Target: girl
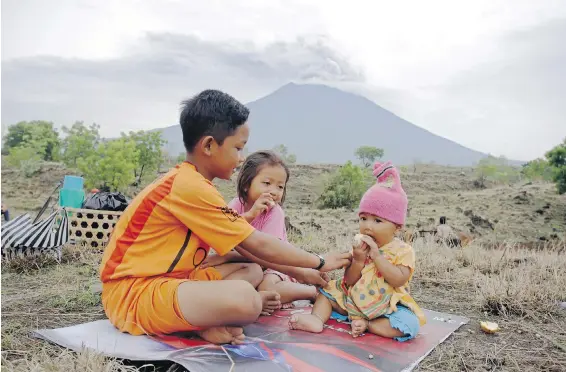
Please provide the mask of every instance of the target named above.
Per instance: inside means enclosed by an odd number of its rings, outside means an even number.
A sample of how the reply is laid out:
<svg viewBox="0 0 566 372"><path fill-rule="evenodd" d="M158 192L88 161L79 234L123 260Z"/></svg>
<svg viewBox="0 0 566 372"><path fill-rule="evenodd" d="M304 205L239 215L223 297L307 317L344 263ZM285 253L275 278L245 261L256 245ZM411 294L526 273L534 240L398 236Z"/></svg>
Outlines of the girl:
<svg viewBox="0 0 566 372"><path fill-rule="evenodd" d="M288 168L281 158L271 151L258 151L248 156L242 166L237 181L237 191L238 197L232 200L228 206L242 216L254 227L258 230L273 235L282 240L287 240L285 224L285 215L282 206L285 200L287 183L290 175ZM298 280L288 274L299 276L302 269L287 267L281 267L281 271L270 269L265 269L263 279L258 287L258 291L276 291L280 296L280 301L284 308L291 307L294 300L314 300L317 295L317 287L300 284ZM234 251L222 257L213 255L201 267L216 266L228 262L248 261L238 253ZM271 314L276 308L264 309L265 314Z"/></svg>
<svg viewBox="0 0 566 372"><path fill-rule="evenodd" d="M336 317L347 316L351 322L352 337L357 337L368 330L373 334L402 341L414 338L417 334L420 326L426 322L423 312L409 294L409 282L413 274L415 263L415 256L412 247L395 238L395 234L405 223L407 207L407 197L402 187L397 170L389 162L384 164L376 163L373 172L378 182L364 194L359 207L359 234L354 238L352 263L346 269L343 277L328 283L316 300L311 314L294 315L290 318L289 327L294 329L317 333L322 332L324 323L328 321L333 311L338 313Z"/></svg>

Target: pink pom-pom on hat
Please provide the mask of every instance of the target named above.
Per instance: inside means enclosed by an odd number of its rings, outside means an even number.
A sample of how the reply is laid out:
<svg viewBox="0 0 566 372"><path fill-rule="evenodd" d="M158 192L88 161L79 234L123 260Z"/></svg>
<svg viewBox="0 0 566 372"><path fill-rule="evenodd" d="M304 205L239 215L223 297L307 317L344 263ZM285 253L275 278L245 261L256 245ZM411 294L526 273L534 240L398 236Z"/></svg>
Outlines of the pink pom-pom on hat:
<svg viewBox="0 0 566 372"><path fill-rule="evenodd" d="M402 187L398 171L390 162L382 163L376 162L373 169L373 174L376 178L376 184L371 187L363 196L360 202L359 213L368 213L389 221L398 225L404 225L407 212L408 200L405 192Z"/></svg>

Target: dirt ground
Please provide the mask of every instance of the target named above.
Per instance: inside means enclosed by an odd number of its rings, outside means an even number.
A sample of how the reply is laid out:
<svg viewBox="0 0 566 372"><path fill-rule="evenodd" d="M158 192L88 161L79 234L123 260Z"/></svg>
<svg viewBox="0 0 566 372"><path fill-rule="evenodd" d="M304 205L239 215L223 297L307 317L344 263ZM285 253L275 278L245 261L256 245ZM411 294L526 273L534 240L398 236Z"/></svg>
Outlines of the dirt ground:
<svg viewBox="0 0 566 372"><path fill-rule="evenodd" d="M408 223L414 228L427 230L444 214L455 228L472 234L476 240L463 249L452 249L438 245L428 238L420 238L414 244L417 257L417 268L412 284L412 293L421 307L470 317L470 321L421 362L417 371L566 371L566 311L558 305L566 299L566 244L563 239L566 228L566 198L556 195L551 184L501 186L491 185L486 189L474 189L472 170L422 165L416 172L412 167L402 175L409 196L411 212ZM2 264L1 328L2 368L11 371L136 371L140 366L104 358L91 352L76 354L31 337L30 332L37 328L65 326L104 318L99 295L90 288L98 282L98 267L102 253L83 246L67 246L60 264L50 259L20 260ZM295 229L290 239L297 245L309 251L322 252L345 249L356 231L356 216L353 210L319 210L313 207L324 178L334 167L330 166L293 166L286 211ZM25 180L17 171L2 168L2 201L17 212L37 211L66 170L51 164L42 174ZM479 320L496 321L502 330L494 335L484 334L479 327ZM233 184L219 181L218 186L228 200L234 195ZM182 370L174 366L164 365L142 367L147 371ZM528 248L536 244L538 249Z"/></svg>

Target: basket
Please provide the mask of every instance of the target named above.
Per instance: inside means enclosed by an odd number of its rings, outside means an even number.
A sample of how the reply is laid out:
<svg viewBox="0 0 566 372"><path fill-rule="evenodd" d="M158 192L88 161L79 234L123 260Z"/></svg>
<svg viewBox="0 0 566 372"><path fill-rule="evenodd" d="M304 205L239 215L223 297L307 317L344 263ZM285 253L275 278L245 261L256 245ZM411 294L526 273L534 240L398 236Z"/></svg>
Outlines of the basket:
<svg viewBox="0 0 566 372"><path fill-rule="evenodd" d="M122 213L122 212L105 211L85 209L70 208L66 208L68 214L69 224L69 239L77 243L84 242L89 246L95 248L102 248L106 245L115 226Z"/></svg>

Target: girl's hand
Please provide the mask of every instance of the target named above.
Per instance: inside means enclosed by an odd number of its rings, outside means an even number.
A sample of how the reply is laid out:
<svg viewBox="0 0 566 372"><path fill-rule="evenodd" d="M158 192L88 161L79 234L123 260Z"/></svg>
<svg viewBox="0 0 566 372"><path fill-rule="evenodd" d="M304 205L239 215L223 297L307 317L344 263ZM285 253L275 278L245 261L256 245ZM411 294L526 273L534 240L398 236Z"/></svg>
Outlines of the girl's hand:
<svg viewBox="0 0 566 372"><path fill-rule="evenodd" d="M210 267L217 266L224 264L228 262L228 256L221 256L217 254L212 254L214 255L209 255L201 264L199 267L202 269Z"/></svg>
<svg viewBox="0 0 566 372"><path fill-rule="evenodd" d="M264 193L258 198L252 207L247 213L249 217L253 220L262 213L269 211L275 204L272 197L270 193Z"/></svg>

